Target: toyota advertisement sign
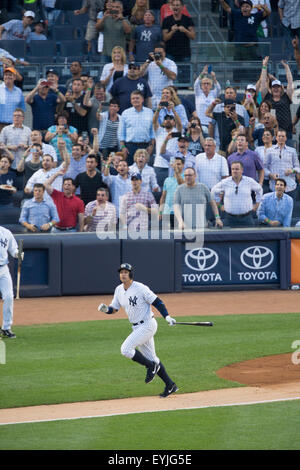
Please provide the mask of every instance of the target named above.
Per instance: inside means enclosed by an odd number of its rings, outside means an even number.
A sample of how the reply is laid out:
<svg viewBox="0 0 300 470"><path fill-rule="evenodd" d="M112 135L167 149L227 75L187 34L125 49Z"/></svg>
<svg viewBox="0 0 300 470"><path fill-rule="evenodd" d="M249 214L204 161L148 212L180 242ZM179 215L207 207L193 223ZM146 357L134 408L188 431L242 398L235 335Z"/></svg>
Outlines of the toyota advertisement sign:
<svg viewBox="0 0 300 470"><path fill-rule="evenodd" d="M213 243L187 251L183 246L182 273L182 286L228 285L237 284L276 284L280 282L279 251L279 242L275 241L259 243L251 242L243 243L239 242L225 243Z"/></svg>

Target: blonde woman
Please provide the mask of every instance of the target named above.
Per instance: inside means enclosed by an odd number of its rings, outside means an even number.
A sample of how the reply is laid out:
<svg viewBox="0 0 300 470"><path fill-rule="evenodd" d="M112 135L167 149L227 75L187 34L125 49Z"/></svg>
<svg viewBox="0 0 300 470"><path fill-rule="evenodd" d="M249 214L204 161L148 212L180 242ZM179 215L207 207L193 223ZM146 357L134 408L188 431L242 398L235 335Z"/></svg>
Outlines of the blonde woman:
<svg viewBox="0 0 300 470"><path fill-rule="evenodd" d="M184 107L181 103L181 101L178 96L175 90L172 86L167 86L162 91L161 100L158 104L157 111L159 112L159 116L158 120L159 124L162 124L166 115L174 115L175 110L180 119L183 129L187 128L188 124L188 120L186 112Z"/></svg>
<svg viewBox="0 0 300 470"><path fill-rule="evenodd" d="M130 16L129 20L132 25L140 25L144 23L144 16L146 11L149 10L149 0L136 0L136 2L131 12L131 16Z"/></svg>
<svg viewBox="0 0 300 470"><path fill-rule="evenodd" d="M134 155L134 164L129 167L129 171L131 175L139 173L142 178L142 189L146 191L152 192L156 192L160 189L157 183L156 173L153 168L148 165L148 162L150 157L146 149L138 149Z"/></svg>
<svg viewBox="0 0 300 470"><path fill-rule="evenodd" d="M100 83L106 87L106 91L109 92L115 80L122 77L126 75L128 70L128 64L126 64L126 56L125 52L123 48L119 46L115 46L112 50L112 54L111 56L112 62L104 65L100 79Z"/></svg>

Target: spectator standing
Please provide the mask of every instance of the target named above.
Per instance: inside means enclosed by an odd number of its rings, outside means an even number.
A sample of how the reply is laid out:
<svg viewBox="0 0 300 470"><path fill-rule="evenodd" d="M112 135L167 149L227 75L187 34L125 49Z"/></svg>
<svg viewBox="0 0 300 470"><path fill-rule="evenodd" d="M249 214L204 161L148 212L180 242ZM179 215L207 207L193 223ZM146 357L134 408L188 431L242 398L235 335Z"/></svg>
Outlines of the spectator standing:
<svg viewBox="0 0 300 470"><path fill-rule="evenodd" d="M62 157L60 154L59 146L59 142L63 140L66 145L66 149L69 154L72 152L72 147L78 138L78 132L76 128L68 125L68 113L65 111L57 115L56 121L56 125L51 126L49 127L45 136L45 141L50 143L56 151L57 155L57 160L59 163L62 161ZM51 152L48 153L52 154Z"/></svg>
<svg viewBox="0 0 300 470"><path fill-rule="evenodd" d="M173 14L172 5L171 7L172 1L173 0L169 0L161 6L160 11L160 16L161 20L160 22L162 23L164 19L168 16L170 16ZM189 17L191 16L187 9L188 8L184 5L183 7L182 14Z"/></svg>
<svg viewBox="0 0 300 470"><path fill-rule="evenodd" d="M157 182L156 175L154 169L148 165L149 160L149 156L148 152L144 149L138 149L134 155L134 163L129 168L130 175L139 173L142 178L142 189L152 192L158 192L160 188Z"/></svg>
<svg viewBox="0 0 300 470"><path fill-rule="evenodd" d="M218 81L217 81L215 72L211 71L208 75L208 65L205 65L202 71L195 81L194 86L195 101L196 113L195 113L200 120L202 126L208 127L212 119L206 116L206 110L212 103L216 98L218 98L221 92L221 87Z"/></svg>
<svg viewBox="0 0 300 470"><path fill-rule="evenodd" d="M142 95L144 100L147 107L152 108L151 98L152 94L150 88L146 79L140 77L140 68L139 64L131 63L129 65L127 75L123 77L116 80L112 86L110 90L112 97L119 101L120 109L120 114L131 106L131 92L138 90Z"/></svg>
<svg viewBox="0 0 300 470"><path fill-rule="evenodd" d="M130 166L133 162L133 157L136 150L140 148L147 149L150 156L153 152L154 144L153 117L153 111L143 105L144 103L143 93L137 90L131 93L131 107L122 113L118 130L118 137L124 157Z"/></svg>
<svg viewBox="0 0 300 470"><path fill-rule="evenodd" d="M174 195L176 190L178 186L184 183L183 175L184 161L183 157L177 156L174 161L173 166L174 171L174 175L165 179L159 205L160 206L159 213L162 219L163 223L163 229L166 227L170 228L174 228L174 206L173 208L174 200Z"/></svg>
<svg viewBox="0 0 300 470"><path fill-rule="evenodd" d="M41 79L36 86L26 97L25 102L31 106L33 119L32 126L32 130L39 130L44 136L49 128L55 123L55 116L57 105L64 103L66 99L63 94L59 91L55 85L53 85L45 79ZM51 86L53 93L49 93Z"/></svg>
<svg viewBox="0 0 300 470"><path fill-rule="evenodd" d="M170 162L169 171L168 175L173 177L173 165L174 159L178 156L184 158L184 169L189 168L195 168L195 156L188 150L189 146L189 138L185 135L178 137L177 142L177 151L173 153L167 151L166 149L168 140L173 139L172 133L170 133L165 139L161 147L161 156Z"/></svg>
<svg viewBox="0 0 300 470"><path fill-rule="evenodd" d="M250 150L248 147L248 143L245 134L240 134L237 138L236 143L237 147L237 151L230 155L229 154L227 161L230 169L232 163L238 161L242 162L243 166L243 175L251 178L258 181L261 186L263 185L264 177L264 169L263 162L255 151Z"/></svg>
<svg viewBox="0 0 300 470"><path fill-rule="evenodd" d="M24 14L22 20L13 19L5 23L0 25L0 39L7 40L26 40L28 36L32 32L30 27L33 23L35 16L34 12L28 10Z"/></svg>
<svg viewBox="0 0 300 470"><path fill-rule="evenodd" d="M256 153L258 154L264 166L264 171L265 171L263 188L264 192L269 192L269 177L266 173L266 167L267 155L274 152L273 139L273 133L269 130L265 129L263 133L262 138L263 145L255 148Z"/></svg>
<svg viewBox="0 0 300 470"><path fill-rule="evenodd" d="M13 113L13 124L5 126L2 130L0 134L0 142L5 144L10 152L12 153L14 158L12 162L11 168L16 170L18 164L22 157L23 153L28 147L30 145L30 141L31 129L23 124L25 115L24 111L20 108L16 108Z"/></svg>
<svg viewBox="0 0 300 470"><path fill-rule="evenodd" d="M177 62L189 62L191 58L191 52L190 41L195 39L196 35L193 21L190 17L186 16L182 13L183 9L183 4L181 0L172 0L171 6L173 14L165 18L162 23L163 39L166 44L166 51L167 57Z"/></svg>
<svg viewBox="0 0 300 470"><path fill-rule="evenodd" d="M33 144L24 152L23 157L19 162L17 169L17 175L22 177L23 182L22 184L22 188L25 188L26 185L31 176L37 171L43 167L41 162L43 154L42 145L38 143L35 144ZM29 155L30 153L30 160L26 161Z"/></svg>
<svg viewBox="0 0 300 470"><path fill-rule="evenodd" d="M56 0L42 0L43 10L48 23L48 28L50 29L52 28L61 12L62 11L57 8L54 7L58 6L58 1Z"/></svg>
<svg viewBox="0 0 300 470"><path fill-rule="evenodd" d="M33 189L33 198L25 201L21 211L19 222L26 228L28 232L49 232L54 225L59 222L59 218L55 204L52 202L51 198L45 199L45 188L43 184L39 183L35 183Z"/></svg>
<svg viewBox="0 0 300 470"><path fill-rule="evenodd" d="M84 205L82 200L74 194L75 188L74 180L65 176L65 169L61 169L52 175L44 184L46 190L48 194L52 199L56 206L59 218L59 222L52 228L51 232L75 232L77 231L82 232L84 227ZM62 191L58 191L51 186L57 177L63 177Z"/></svg>
<svg viewBox="0 0 300 470"><path fill-rule="evenodd" d="M235 46L235 51L234 58L236 61L251 60L258 60L259 58L257 45L258 39L257 31L258 27L271 12L266 5L256 5L257 11L256 13L252 13L253 4L251 0L242 0L240 3L240 9L236 8L231 8L224 0L220 0L220 4L227 13L232 16L233 21L234 35L235 42L242 43Z"/></svg>
<svg viewBox="0 0 300 470"><path fill-rule="evenodd" d="M292 49L292 40L296 37L299 42L300 36L300 0L279 0L278 7L278 11L282 26L284 39L287 41L287 47L289 53Z"/></svg>
<svg viewBox="0 0 300 470"><path fill-rule="evenodd" d="M126 54L123 48L119 46L115 46L112 50L111 58L111 62L104 65L101 75L100 80L101 85L105 87L107 92L109 92L114 82L119 78L126 76L128 69L128 64L126 64Z"/></svg>
<svg viewBox="0 0 300 470"><path fill-rule="evenodd" d="M174 110L176 111L181 121L182 128L184 129L188 126L188 121L185 109L180 100L175 90L172 86L167 86L162 91L161 100L158 104L159 112L159 116L158 120L160 124L162 124L166 115L170 115L174 114Z"/></svg>
<svg viewBox="0 0 300 470"><path fill-rule="evenodd" d="M205 140L203 134L202 128L199 117L194 117L192 116L189 121L187 129L186 134L189 140L189 144L188 151L193 154L192 155L196 156L198 154L203 151Z"/></svg>
<svg viewBox="0 0 300 470"><path fill-rule="evenodd" d="M16 74L16 70L12 67L8 67L4 69L3 76L3 82L0 86L0 131L7 125L11 124L13 121L13 115L16 108L21 108L24 113L25 111L25 102L23 94L20 88L15 86Z"/></svg>
<svg viewBox="0 0 300 470"><path fill-rule="evenodd" d="M277 178L285 179L286 183L285 192L294 199L296 199L297 193L297 182L296 175L300 173L299 159L295 149L286 145L287 140L286 131L279 129L276 135L277 144L273 148L273 152L267 154L265 162L265 170L266 174L269 178L271 192L275 190L275 182Z"/></svg>
<svg viewBox="0 0 300 470"><path fill-rule="evenodd" d="M153 127L155 135L155 146L156 152L153 166L157 176L158 185L162 188L165 180L168 176L169 170L169 161L164 158L161 153L161 149L164 142L165 141L165 151L172 153L177 152L178 148L178 135L181 135L182 129L181 121L175 110L173 115L166 115L162 124L158 123L159 108L157 108L154 114L153 121ZM171 133L177 133L177 137L171 136L171 138L166 140L167 136ZM183 161L185 159L182 157Z"/></svg>
<svg viewBox="0 0 300 470"><path fill-rule="evenodd" d="M120 203L120 224L122 228L128 228L132 233L133 231L138 233L147 231L149 227L149 220L148 216L151 214L158 216L158 207L152 193L148 191L142 190L142 179L140 173L131 175L132 190L123 196Z"/></svg>
<svg viewBox="0 0 300 470"><path fill-rule="evenodd" d="M243 165L240 161L231 163L231 176L222 180L211 189L212 198L218 202L222 201L225 216L224 217L224 226L228 226L233 228L238 227L254 227L255 225L253 214L257 209L263 194L262 187L252 178L243 175ZM253 203L252 193L255 192L255 203Z"/></svg>
<svg viewBox="0 0 300 470"><path fill-rule="evenodd" d="M97 36L96 24L97 18L98 13L103 10L104 4L104 0L84 0L81 9L77 10L74 10L74 15L78 16L79 15L88 13L89 19L87 26L85 35L85 39L88 44L88 52L90 52L92 48L92 42Z"/></svg>
<svg viewBox="0 0 300 470"><path fill-rule="evenodd" d="M98 161L98 157L94 154L89 154L86 159L86 171L78 174L75 179L75 184L76 188L80 187L80 196L85 206L90 202L95 200L98 187L108 187L103 181L101 173L97 171Z"/></svg>
<svg viewBox="0 0 300 470"><path fill-rule="evenodd" d="M111 198L112 202L116 208L117 212L117 216L119 216L119 208L121 197L128 192L131 191L131 179L129 175L129 171L127 162L125 160L121 160L117 166L117 175L110 175L110 165L113 158L111 154L104 166L103 173L103 180L108 186L110 190Z"/></svg>
<svg viewBox="0 0 300 470"><path fill-rule="evenodd" d="M262 99L269 101L272 105L272 109L276 110L276 119L277 119L279 128L285 130L289 141L292 139L292 119L290 105L291 107L294 89L292 73L288 65L285 61L281 61L281 62L285 69L287 81L287 87L286 91L279 80L273 80L271 84L271 93L268 92L267 77L267 69L269 57L265 57L263 61L261 78L262 76L260 92L261 92Z"/></svg>
<svg viewBox="0 0 300 470"><path fill-rule="evenodd" d="M215 218L215 223L217 227L222 228L223 224L220 218L217 206L215 202L212 198L209 190L205 185L196 181L196 172L194 168L189 167L184 170L184 184L177 187L174 196L174 214L180 230L187 229L203 229L206 224L205 219L207 205L210 204L212 210ZM201 212L204 218L202 221Z"/></svg>
<svg viewBox="0 0 300 470"><path fill-rule="evenodd" d="M155 110L161 100L163 90L167 87L173 85L173 81L177 79L177 66L175 62L166 57L165 47L164 43L157 43L150 53L145 63L142 65L140 70L142 75L148 74L148 81L152 94L152 109Z"/></svg>
<svg viewBox="0 0 300 470"><path fill-rule="evenodd" d="M285 195L286 181L283 179L277 178L275 182L275 190L272 192L263 195L257 214L258 214L258 219L261 224L272 227L276 227L281 226L286 227L290 227L292 218L293 206L294 203L293 198L286 194Z"/></svg>
<svg viewBox="0 0 300 470"><path fill-rule="evenodd" d="M83 155L82 150L82 145L78 143L74 143L72 147L72 149L70 159L70 163L67 170L65 174L65 177L71 178L75 181L77 175L84 172L86 169L86 159L88 155L88 154ZM80 193L79 188L76 190L78 195Z"/></svg>
<svg viewBox="0 0 300 470"><path fill-rule="evenodd" d="M267 130L271 133L274 139L275 139L275 135L278 130L278 123L276 118L270 112L266 112L263 117L262 120L263 127L256 128L253 133L253 124L251 124L251 119L250 122L249 133L248 137L250 142L256 146L261 146L263 145L263 141L262 139L264 131ZM253 119L255 118L250 118Z"/></svg>
<svg viewBox="0 0 300 470"><path fill-rule="evenodd" d="M46 71L46 78L47 80L50 84L50 93L55 93L58 91L59 91L64 95L66 94L67 90L66 86L62 85L59 85L59 80L60 76L58 71L54 69L51 68Z"/></svg>
<svg viewBox="0 0 300 470"><path fill-rule="evenodd" d="M99 147L100 151L106 159L110 153L118 151L120 147L118 136L118 129L121 117L119 113L119 105L117 100L111 99L109 106L109 110L102 113L98 113L99 125Z"/></svg>
<svg viewBox="0 0 300 470"><path fill-rule="evenodd" d="M66 85L67 90L72 91L72 86L73 80L77 79L81 79L81 76L83 71L81 62L77 60L74 60L70 65L70 69L71 77L67 80Z"/></svg>
<svg viewBox="0 0 300 470"><path fill-rule="evenodd" d="M109 100L106 95L105 86L98 82L94 86L94 92L92 96L92 85L93 81L90 77L89 82L89 86L87 90L84 95L83 104L89 109L87 117L88 119L88 130L91 135L91 129L98 127L99 123L98 117L98 113L104 112L108 110L109 106Z"/></svg>
<svg viewBox="0 0 300 470"><path fill-rule="evenodd" d="M126 50L126 35L131 34L132 28L129 22L123 15L123 5L120 1L116 1L111 3L111 9L105 11L102 18L97 18L96 29L103 33L103 50L102 52L104 61L107 63L111 61L112 50L115 46L119 46Z"/></svg>
<svg viewBox="0 0 300 470"><path fill-rule="evenodd" d="M32 145L36 143L36 144L40 144L42 149L42 154L48 154L52 156L55 163L56 165L57 161L57 156L55 148L51 145L47 144L42 140L42 136L41 132L37 130L33 130L31 133L30 137L30 141ZM29 148L29 153L26 159L26 161L30 161L32 156L32 155Z"/></svg>
<svg viewBox="0 0 300 470"><path fill-rule="evenodd" d="M143 24L144 18L144 16L147 10L149 10L149 1L147 0L136 0L134 5L131 11L131 15L129 16L129 20L131 24L131 25L136 26Z"/></svg>
<svg viewBox="0 0 300 470"><path fill-rule="evenodd" d="M131 35L131 39L129 45L129 57L130 61L137 62L145 62L148 58L149 54L154 51L155 45L162 41L162 34L161 27L155 23L155 17L154 12L147 9L143 17L143 23L135 27Z"/></svg>
<svg viewBox="0 0 300 470"><path fill-rule="evenodd" d="M83 131L87 131L88 123L87 119L87 115L89 110L87 106L84 105L83 83L81 79L74 79L72 83L72 91L67 91L65 98L65 103L64 110L68 112L69 116L69 125L77 129L78 133L82 133Z"/></svg>
<svg viewBox="0 0 300 470"><path fill-rule="evenodd" d="M227 162L225 158L216 152L216 141L212 138L209 137L205 139L204 146L204 152L197 155L196 158L195 168L197 173L197 180L201 183L205 184L209 190L224 178L229 177L229 172Z"/></svg>
<svg viewBox="0 0 300 470"><path fill-rule="evenodd" d="M86 225L86 232L100 232L115 231L117 223L116 208L113 203L108 202L109 192L107 188L98 188L96 196L96 200L91 202L86 205L85 210L85 216L84 221Z"/></svg>

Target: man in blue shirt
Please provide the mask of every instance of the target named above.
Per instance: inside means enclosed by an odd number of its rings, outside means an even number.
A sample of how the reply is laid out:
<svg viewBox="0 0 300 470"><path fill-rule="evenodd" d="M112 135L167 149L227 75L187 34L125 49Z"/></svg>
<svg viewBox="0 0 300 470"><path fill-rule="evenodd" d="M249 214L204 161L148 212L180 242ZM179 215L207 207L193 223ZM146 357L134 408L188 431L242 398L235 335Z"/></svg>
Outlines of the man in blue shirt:
<svg viewBox="0 0 300 470"><path fill-rule="evenodd" d="M119 114L122 114L123 111L131 107L131 93L137 90L141 92L145 101L146 106L150 108L152 107L151 103L151 99L152 93L149 86L147 80L143 78L139 78L140 71L140 67L138 64L130 63L127 75L116 80L110 90L111 95L118 100L120 107Z"/></svg>
<svg viewBox="0 0 300 470"><path fill-rule="evenodd" d="M54 225L60 220L58 215L56 206L52 200L45 200L44 195L45 188L43 184L37 182L34 186L33 193L34 197L32 199L25 201L24 205L23 205L19 221L29 232L49 232Z"/></svg>
<svg viewBox="0 0 300 470"><path fill-rule="evenodd" d="M235 52L234 59L238 61L251 60L259 60L257 49L257 44L258 40L257 31L259 24L271 13L266 5L256 5L256 7L259 11L255 13L251 13L253 6L252 0L244 0L240 1L240 9L232 8L223 0L220 0L220 3L223 8L228 14L232 15L235 42L244 43L244 45L240 44L235 46Z"/></svg>
<svg viewBox="0 0 300 470"><path fill-rule="evenodd" d="M20 88L16 87L14 83L16 79L16 70L12 67L7 67L3 73L3 82L0 86L0 131L7 125L11 124L13 121L13 115L16 108L21 108L25 113L25 102L23 94Z"/></svg>
<svg viewBox="0 0 300 470"><path fill-rule="evenodd" d="M262 198L261 203L258 209L258 218L260 223L272 227L279 227L277 226L290 227L291 225L292 214L293 208L293 199L285 193L286 183L285 179L277 178L275 184L275 190L276 191L264 194Z"/></svg>

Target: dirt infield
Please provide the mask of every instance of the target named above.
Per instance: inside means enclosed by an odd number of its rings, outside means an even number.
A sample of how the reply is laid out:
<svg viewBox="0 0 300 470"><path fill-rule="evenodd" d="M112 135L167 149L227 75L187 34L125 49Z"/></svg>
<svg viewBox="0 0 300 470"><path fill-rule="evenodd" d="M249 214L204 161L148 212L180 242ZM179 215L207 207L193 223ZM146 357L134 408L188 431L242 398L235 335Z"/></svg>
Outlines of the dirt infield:
<svg viewBox="0 0 300 470"><path fill-rule="evenodd" d="M227 405L265 402L300 398L300 365L292 365L291 354L285 354L266 357L231 365L216 372L220 377L247 385L247 387L207 391L189 394L173 395L167 399L161 399L157 397L145 397L111 400L30 407L0 410L0 424L41 421L133 413ZM242 292L221 292L166 294L160 296L166 303L171 316L201 315L210 316L231 314L296 313L300 311L300 291L244 291ZM96 320L108 320L126 317L124 311L112 317L99 314L96 309L100 302L110 303L112 296L82 296L76 297L21 299L15 302L14 325L21 325Z"/></svg>

